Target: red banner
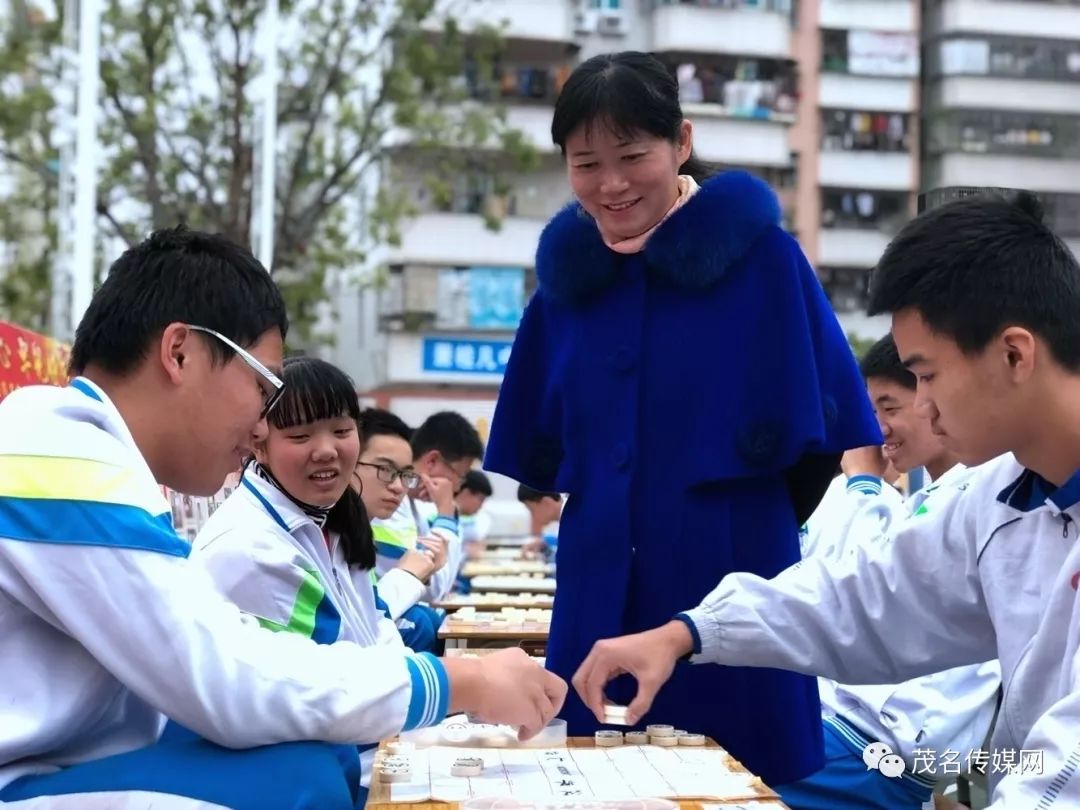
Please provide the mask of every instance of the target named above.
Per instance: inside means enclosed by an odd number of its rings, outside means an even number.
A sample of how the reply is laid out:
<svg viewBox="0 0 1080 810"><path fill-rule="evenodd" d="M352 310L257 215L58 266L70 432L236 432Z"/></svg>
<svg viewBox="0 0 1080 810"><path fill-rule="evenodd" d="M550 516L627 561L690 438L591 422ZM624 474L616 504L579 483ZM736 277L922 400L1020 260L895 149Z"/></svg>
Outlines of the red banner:
<svg viewBox="0 0 1080 810"><path fill-rule="evenodd" d="M26 385L45 384L65 385L68 380L67 367L70 349L67 345L48 337L30 331L0 320L0 400L15 389Z"/></svg>

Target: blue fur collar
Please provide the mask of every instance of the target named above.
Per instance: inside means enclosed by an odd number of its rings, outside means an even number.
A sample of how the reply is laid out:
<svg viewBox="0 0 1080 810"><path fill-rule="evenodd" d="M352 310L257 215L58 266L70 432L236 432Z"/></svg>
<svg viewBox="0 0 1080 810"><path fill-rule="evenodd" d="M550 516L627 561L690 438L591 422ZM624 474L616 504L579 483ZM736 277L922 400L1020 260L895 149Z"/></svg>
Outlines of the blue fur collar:
<svg viewBox="0 0 1080 810"><path fill-rule="evenodd" d="M770 227L781 223L781 211L777 198L765 182L744 171L727 171L702 183L701 190L659 227L646 244L644 258L650 270L676 286L688 289L703 289L719 281L727 268L743 257L756 239ZM540 292L551 299L564 303L582 302L609 286L617 275L621 256L605 246L593 221L575 201L562 209L546 226L539 240L536 265Z"/></svg>

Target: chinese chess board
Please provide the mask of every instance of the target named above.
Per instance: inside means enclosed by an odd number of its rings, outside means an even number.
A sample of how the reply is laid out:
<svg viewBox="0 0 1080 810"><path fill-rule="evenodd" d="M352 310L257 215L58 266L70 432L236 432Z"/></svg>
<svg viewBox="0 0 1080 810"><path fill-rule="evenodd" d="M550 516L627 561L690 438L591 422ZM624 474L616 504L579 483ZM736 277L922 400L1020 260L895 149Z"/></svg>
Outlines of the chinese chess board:
<svg viewBox="0 0 1080 810"><path fill-rule="evenodd" d="M563 802L600 799L609 800L653 797L679 800L696 799L714 802L736 802L772 798L776 795L720 748L663 748L647 745L632 745L608 748L580 747L528 749L524 748L468 748L438 746L409 752L410 781L380 785L384 798L375 800L397 803L461 802L469 799L511 797L520 800ZM480 776L459 777L451 775L453 763L465 756L484 760ZM372 800L378 790L375 780Z"/></svg>

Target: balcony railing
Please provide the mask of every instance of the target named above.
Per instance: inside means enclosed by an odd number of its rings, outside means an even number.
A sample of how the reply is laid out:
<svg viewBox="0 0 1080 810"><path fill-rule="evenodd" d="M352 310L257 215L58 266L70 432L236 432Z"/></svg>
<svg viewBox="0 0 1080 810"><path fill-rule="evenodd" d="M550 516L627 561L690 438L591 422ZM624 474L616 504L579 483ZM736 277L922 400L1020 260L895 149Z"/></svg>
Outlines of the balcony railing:
<svg viewBox="0 0 1080 810"><path fill-rule="evenodd" d="M927 74L933 76L980 76L1080 82L1080 42L1026 37L979 35L966 35L958 37L950 37L927 46Z"/></svg>
<svg viewBox="0 0 1080 810"><path fill-rule="evenodd" d="M840 189L826 189L822 191L821 224L823 228L870 230L894 234L909 217L908 207L909 195L903 193Z"/></svg>
<svg viewBox="0 0 1080 810"><path fill-rule="evenodd" d="M727 114L741 117L768 118L776 114L793 115L797 105L797 80L790 63L782 60L750 59L731 57L702 58L670 61L668 65L678 79L680 100L684 104L713 104L721 106Z"/></svg>
<svg viewBox="0 0 1080 810"><path fill-rule="evenodd" d="M650 10L666 6L681 6L703 8L760 10L761 11L788 14L792 13L794 4L793 0L650 0L649 6Z"/></svg>
<svg viewBox="0 0 1080 810"><path fill-rule="evenodd" d="M823 110L822 115L822 150L827 151L855 151L910 152L910 116L906 114L841 110Z"/></svg>
<svg viewBox="0 0 1080 810"><path fill-rule="evenodd" d="M948 152L962 152L980 154L1010 154L1043 157L1080 158L1080 116L1059 115L1018 111L948 110L928 114L926 125L926 145L928 154L940 154Z"/></svg>

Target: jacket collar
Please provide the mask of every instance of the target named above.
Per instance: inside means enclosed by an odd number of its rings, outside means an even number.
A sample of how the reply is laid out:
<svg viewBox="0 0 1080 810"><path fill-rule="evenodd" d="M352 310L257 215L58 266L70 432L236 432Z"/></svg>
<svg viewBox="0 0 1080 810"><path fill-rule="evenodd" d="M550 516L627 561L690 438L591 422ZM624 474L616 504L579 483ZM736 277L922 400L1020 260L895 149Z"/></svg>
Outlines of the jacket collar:
<svg viewBox="0 0 1080 810"><path fill-rule="evenodd" d="M243 472L240 488L244 490L247 497L254 501L259 509L266 511L275 522L291 534L304 525L309 524L314 528L319 529L307 514L289 498L276 487L256 474L249 468Z"/></svg>
<svg viewBox="0 0 1080 810"><path fill-rule="evenodd" d="M1046 505L1054 514L1064 512L1080 503L1080 472L1076 473L1060 487L1055 486L1034 471L1025 468L1019 476L998 494L998 501L1022 512L1030 512Z"/></svg>
<svg viewBox="0 0 1080 810"><path fill-rule="evenodd" d="M744 171L728 171L706 180L698 193L663 222L646 243L643 255L650 272L672 285L690 290L707 288L719 281L727 269L745 256L751 246L766 230L781 223L781 212L777 198L765 182ZM546 226L539 240L536 263L540 294L561 303L580 303L601 292L615 281L623 257L605 246L593 219L575 202L563 208Z"/></svg>

